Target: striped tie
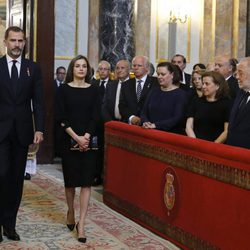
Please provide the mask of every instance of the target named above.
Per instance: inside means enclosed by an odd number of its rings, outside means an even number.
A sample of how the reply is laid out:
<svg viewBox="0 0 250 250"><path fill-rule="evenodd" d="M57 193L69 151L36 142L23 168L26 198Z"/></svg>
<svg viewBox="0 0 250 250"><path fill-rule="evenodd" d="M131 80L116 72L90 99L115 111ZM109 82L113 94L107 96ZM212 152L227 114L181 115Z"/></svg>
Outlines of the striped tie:
<svg viewBox="0 0 250 250"><path fill-rule="evenodd" d="M142 88L141 84L142 80L138 80L137 83L136 96L137 94L137 101L139 102L141 96Z"/></svg>

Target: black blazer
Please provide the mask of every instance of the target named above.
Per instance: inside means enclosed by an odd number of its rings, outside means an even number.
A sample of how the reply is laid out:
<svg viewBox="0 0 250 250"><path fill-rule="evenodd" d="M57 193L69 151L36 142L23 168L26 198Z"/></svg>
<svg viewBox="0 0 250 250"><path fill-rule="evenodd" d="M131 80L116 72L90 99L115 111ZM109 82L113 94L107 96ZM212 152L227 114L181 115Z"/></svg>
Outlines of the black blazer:
<svg viewBox="0 0 250 250"><path fill-rule="evenodd" d="M239 90L239 87L237 79L235 77L231 76L227 81L229 87L229 91L231 99L234 100L236 97Z"/></svg>
<svg viewBox="0 0 250 250"><path fill-rule="evenodd" d="M239 106L245 93L243 90L239 90L233 106L231 112L229 123L228 134L226 143L230 145L242 147L250 149L250 101L249 101L241 112L239 112Z"/></svg>
<svg viewBox="0 0 250 250"><path fill-rule="evenodd" d="M103 80L99 79L98 80L94 78L92 78L91 83L92 84L97 87L98 87L98 89L100 97L101 103L103 103L104 96L102 92L101 94L100 81L101 81ZM108 83L112 83L114 81L109 79L107 82L106 87ZM105 90L104 93L105 95L106 88L105 86Z"/></svg>
<svg viewBox="0 0 250 250"><path fill-rule="evenodd" d="M34 135L34 130L43 132L44 128L44 110L43 95L41 71L37 64L29 60L22 58L21 64L20 75L18 81L18 86L15 94L12 88L11 80L9 74L6 56L3 56L0 60L0 131L0 143L7 135L14 124L17 136L21 144L26 146L32 143ZM34 121L35 129L33 126L32 116L31 99L32 101L34 116Z"/></svg>
<svg viewBox="0 0 250 250"><path fill-rule="evenodd" d="M191 77L191 75L187 73L184 72L185 82L186 85L190 87Z"/></svg>
<svg viewBox="0 0 250 250"><path fill-rule="evenodd" d="M116 98L116 94L119 81L117 79L116 81L110 82L107 83L103 101L102 110L102 114L104 122L109 122L107 121L115 120L115 113L114 113Z"/></svg>
<svg viewBox="0 0 250 250"><path fill-rule="evenodd" d="M128 122L129 117L133 115L140 116L144 103L147 97L147 96L152 89L153 88L159 86L158 81L156 77L147 76L146 80L144 84L139 102L137 102L136 89L136 79L131 79L127 81L122 85L120 99L119 106L119 110L122 117L122 121L127 122Z"/></svg>

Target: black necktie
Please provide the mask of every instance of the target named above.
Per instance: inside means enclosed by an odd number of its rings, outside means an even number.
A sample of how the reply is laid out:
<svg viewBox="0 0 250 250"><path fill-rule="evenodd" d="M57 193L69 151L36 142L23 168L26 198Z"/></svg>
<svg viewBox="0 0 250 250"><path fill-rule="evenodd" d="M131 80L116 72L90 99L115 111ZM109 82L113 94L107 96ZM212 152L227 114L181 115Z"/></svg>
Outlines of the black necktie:
<svg viewBox="0 0 250 250"><path fill-rule="evenodd" d="M99 88L100 96L101 96L101 100L103 100L104 95L105 91L105 80L103 80L102 79L101 84Z"/></svg>
<svg viewBox="0 0 250 250"><path fill-rule="evenodd" d="M249 91L248 93L247 91L243 96L243 97L239 105L239 109L241 110L244 109L245 105L246 106L248 99L250 95Z"/></svg>
<svg viewBox="0 0 250 250"><path fill-rule="evenodd" d="M14 60L11 62L13 62L11 70L11 80L13 87L14 91L16 92L18 77L18 71L16 66L16 62L18 61Z"/></svg>

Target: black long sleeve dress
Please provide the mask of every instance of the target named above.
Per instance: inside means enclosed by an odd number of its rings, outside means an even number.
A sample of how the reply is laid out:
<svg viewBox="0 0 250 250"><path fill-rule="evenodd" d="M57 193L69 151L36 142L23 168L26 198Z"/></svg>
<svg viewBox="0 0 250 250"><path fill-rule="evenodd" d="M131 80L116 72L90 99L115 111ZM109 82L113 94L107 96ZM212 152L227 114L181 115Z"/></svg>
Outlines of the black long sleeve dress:
<svg viewBox="0 0 250 250"><path fill-rule="evenodd" d="M56 117L60 122L65 124L65 129L70 127L79 135L83 135L87 132L93 137L96 133L96 128L97 124L100 119L100 100L97 87L91 85L86 88L80 88L72 87L67 84L65 84L60 87L58 97L58 105L56 113ZM82 152L75 150L71 150L71 138L65 131L62 141L62 164L65 187L76 187L91 186L95 177L96 159L97 161L96 151L89 150L89 151Z"/></svg>

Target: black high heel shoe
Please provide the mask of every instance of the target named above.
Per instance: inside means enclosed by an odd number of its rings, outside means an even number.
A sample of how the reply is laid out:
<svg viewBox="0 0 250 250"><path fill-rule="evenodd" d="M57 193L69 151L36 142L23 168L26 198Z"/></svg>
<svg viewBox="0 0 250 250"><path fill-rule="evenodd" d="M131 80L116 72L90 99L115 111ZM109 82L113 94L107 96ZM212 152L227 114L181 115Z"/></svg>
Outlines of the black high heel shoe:
<svg viewBox="0 0 250 250"><path fill-rule="evenodd" d="M75 223L73 224L66 224L68 229L71 231L73 231L75 227ZM68 220L69 211L67 213L67 218Z"/></svg>
<svg viewBox="0 0 250 250"><path fill-rule="evenodd" d="M82 243L86 243L87 238L85 237L78 237L78 241ZM76 230L78 235L78 222L76 225Z"/></svg>

